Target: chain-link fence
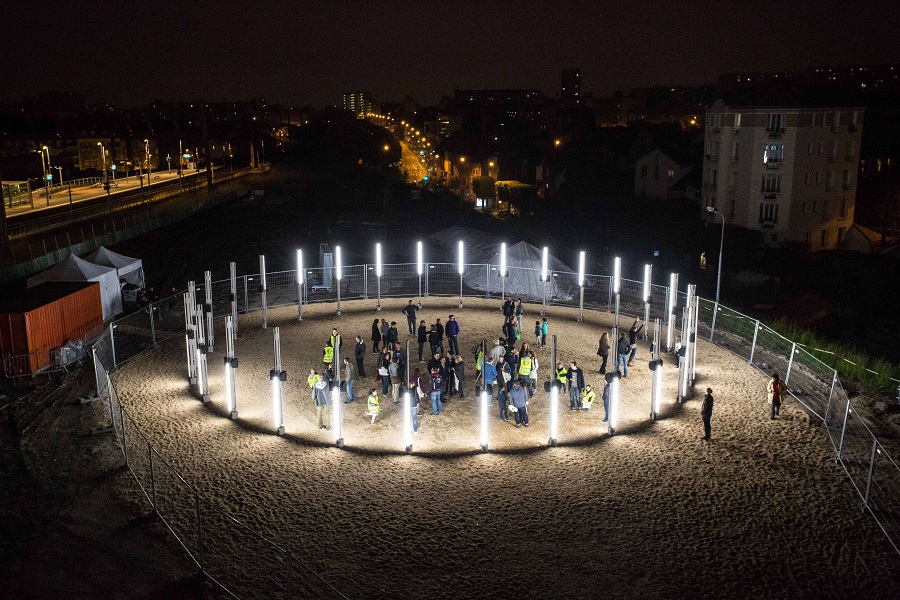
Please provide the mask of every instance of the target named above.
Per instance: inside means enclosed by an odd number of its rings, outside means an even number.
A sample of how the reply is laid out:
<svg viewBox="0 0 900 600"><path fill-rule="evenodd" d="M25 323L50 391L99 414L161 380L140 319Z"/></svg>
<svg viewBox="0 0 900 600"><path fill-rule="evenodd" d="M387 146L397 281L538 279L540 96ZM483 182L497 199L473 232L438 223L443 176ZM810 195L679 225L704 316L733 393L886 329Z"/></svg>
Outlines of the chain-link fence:
<svg viewBox="0 0 900 600"><path fill-rule="evenodd" d="M200 495L152 445L120 401L106 372L167 338L184 333L184 313L181 293L113 322L92 346L98 391L126 461L147 500L199 568L235 597L289 598L293 596L344 597L308 567L292 559L291 554L237 520ZM824 425L837 457L862 501L900 553L900 470L854 406L835 370L754 318L703 298L699 299L698 335L734 353L764 373L779 372L789 393ZM455 263L426 263L420 277L415 264L384 264L382 278L376 277L374 265L345 266L339 283L333 269L312 268L304 271L304 302L336 302L339 288L342 299L376 299L380 282L381 297L460 296L460 274ZM462 278L463 297L495 297L498 266L466 264ZM267 306L297 305L298 297L296 271L281 271L266 275ZM578 307L581 302L576 273L552 272L548 304ZM615 310L610 276L585 275L584 307L597 310ZM237 277L235 299L240 313L261 309L262 299L259 273ZM623 279L620 286L620 313L641 317L645 308L643 282ZM231 280L211 282L216 319L230 314ZM670 292L668 286L652 285L650 317L665 319ZM526 301L542 303L544 286L538 286L530 293L516 293ZM676 294L676 321L679 325L687 296ZM201 286L196 295L201 304L204 297Z"/></svg>

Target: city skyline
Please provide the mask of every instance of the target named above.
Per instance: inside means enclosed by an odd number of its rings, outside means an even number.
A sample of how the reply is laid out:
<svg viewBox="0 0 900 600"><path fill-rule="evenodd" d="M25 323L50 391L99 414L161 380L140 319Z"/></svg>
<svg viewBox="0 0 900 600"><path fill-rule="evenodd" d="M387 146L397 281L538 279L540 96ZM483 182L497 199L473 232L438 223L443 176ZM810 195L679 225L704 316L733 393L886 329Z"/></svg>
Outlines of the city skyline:
<svg viewBox="0 0 900 600"><path fill-rule="evenodd" d="M351 89L367 89L378 100L398 100L408 95L428 106L458 88L537 88L552 96L558 96L560 69L574 67L582 70L582 93L600 95L642 86L713 84L719 74L738 71L797 71L816 64L876 64L896 61L900 48L890 30L900 13L898 5L879 0L860 10L848 10L847 4L824 0L814 10L773 2L757 4L753 13L740 13L728 3L650 3L641 11L618 15L612 3L571 2L548 14L535 2L518 3L512 17L497 6L485 17L483 5L464 0L449 11L445 7L404 4L391 10L362 3L292 5L275 1L265 13L241 3L220 2L214 11L190 4L168 13L149 6L133 6L123 11L120 4L100 1L89 15L74 5L50 3L38 37L32 27L12 27L5 36L8 47L35 46L35 52L23 52L5 69L7 85L0 101L13 102L49 89L73 90L86 95L89 102L105 101L121 107L141 106L157 99L171 102L259 97L290 105L340 105L342 94ZM25 23L32 17L25 5L6 8L11 23Z"/></svg>

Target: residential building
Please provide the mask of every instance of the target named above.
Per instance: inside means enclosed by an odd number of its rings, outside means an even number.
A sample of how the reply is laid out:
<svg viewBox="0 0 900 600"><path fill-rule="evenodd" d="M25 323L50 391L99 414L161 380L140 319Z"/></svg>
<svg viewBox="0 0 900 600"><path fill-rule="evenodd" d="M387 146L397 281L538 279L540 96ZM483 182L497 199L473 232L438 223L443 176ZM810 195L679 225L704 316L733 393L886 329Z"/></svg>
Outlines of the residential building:
<svg viewBox="0 0 900 600"><path fill-rule="evenodd" d="M843 244L845 235L853 220L864 109L859 107L768 106L728 104L719 99L706 112L705 146L703 164L703 206L714 208L723 215L727 223L762 232L766 243L799 242L811 250L828 249ZM704 209L704 218L710 217Z"/></svg>
<svg viewBox="0 0 900 600"><path fill-rule="evenodd" d="M343 94L342 101L342 106L344 110L348 110L356 114L358 118L365 118L366 114L371 111L373 103L371 93L367 91L355 91Z"/></svg>
<svg viewBox="0 0 900 600"><path fill-rule="evenodd" d="M561 73L561 87L560 98L564 106L573 107L580 107L583 103L583 98L581 94L581 90L580 69L573 68L563 69Z"/></svg>
<svg viewBox="0 0 900 600"><path fill-rule="evenodd" d="M635 168L635 195L657 199L667 199L670 195L670 191L693 167L686 161L673 158L657 147L637 160Z"/></svg>

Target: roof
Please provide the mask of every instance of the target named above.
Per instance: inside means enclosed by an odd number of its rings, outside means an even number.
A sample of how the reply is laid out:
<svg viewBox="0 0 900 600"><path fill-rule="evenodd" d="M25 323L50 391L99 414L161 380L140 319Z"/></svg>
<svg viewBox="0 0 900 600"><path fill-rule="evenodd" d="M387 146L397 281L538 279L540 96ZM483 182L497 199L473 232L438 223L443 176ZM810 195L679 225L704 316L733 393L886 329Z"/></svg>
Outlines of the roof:
<svg viewBox="0 0 900 600"><path fill-rule="evenodd" d="M34 287L23 290L14 296L0 299L0 313L25 313L65 297L92 286L99 286L98 282L58 281L43 283Z"/></svg>
<svg viewBox="0 0 900 600"><path fill-rule="evenodd" d="M117 253L102 246L94 252L86 257L86 260L93 263L119 269L123 269L141 263L141 260L125 256Z"/></svg>
<svg viewBox="0 0 900 600"><path fill-rule="evenodd" d="M106 273L116 271L113 268L95 264L70 254L67 258L44 271L30 278L28 283L35 282L51 281L90 280L101 276Z"/></svg>
<svg viewBox="0 0 900 600"><path fill-rule="evenodd" d="M857 223L853 223L850 229L856 229L873 245L880 244L882 240L882 233ZM885 238L887 242L891 242L895 236L890 234L888 234Z"/></svg>

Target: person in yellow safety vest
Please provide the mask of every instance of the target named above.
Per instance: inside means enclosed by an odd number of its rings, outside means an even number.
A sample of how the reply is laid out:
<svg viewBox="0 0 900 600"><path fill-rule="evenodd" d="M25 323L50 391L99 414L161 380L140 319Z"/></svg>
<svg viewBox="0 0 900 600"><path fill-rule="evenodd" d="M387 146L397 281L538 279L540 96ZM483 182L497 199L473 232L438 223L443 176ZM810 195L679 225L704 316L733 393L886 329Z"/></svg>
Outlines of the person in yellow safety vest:
<svg viewBox="0 0 900 600"><path fill-rule="evenodd" d="M380 412L380 405L377 393L377 389L371 387L367 402L367 410L366 415L371 417L371 425L375 425L377 417Z"/></svg>
<svg viewBox="0 0 900 600"><path fill-rule="evenodd" d="M556 379L560 386L560 391L564 391L567 378L568 372L561 361L558 361L556 369Z"/></svg>
<svg viewBox="0 0 900 600"><path fill-rule="evenodd" d="M342 348L342 339L336 328L332 330L330 338L330 343L333 348Z"/></svg>
<svg viewBox="0 0 900 600"><path fill-rule="evenodd" d="M589 411L595 398L595 393L592 389L592 385L587 384L581 393L581 402L584 411Z"/></svg>
<svg viewBox="0 0 900 600"><path fill-rule="evenodd" d="M308 385L310 388L314 400L315 392L315 388L314 390L316 384L319 380L319 376L315 369L310 369L310 371L307 379Z"/></svg>
<svg viewBox="0 0 900 600"><path fill-rule="evenodd" d="M327 365L332 365L334 358L334 346L329 342L325 347L323 351L323 362Z"/></svg>
<svg viewBox="0 0 900 600"><path fill-rule="evenodd" d="M528 378L531 372L532 368L532 359L527 354L523 354L520 358L519 363L518 374L523 378Z"/></svg>

